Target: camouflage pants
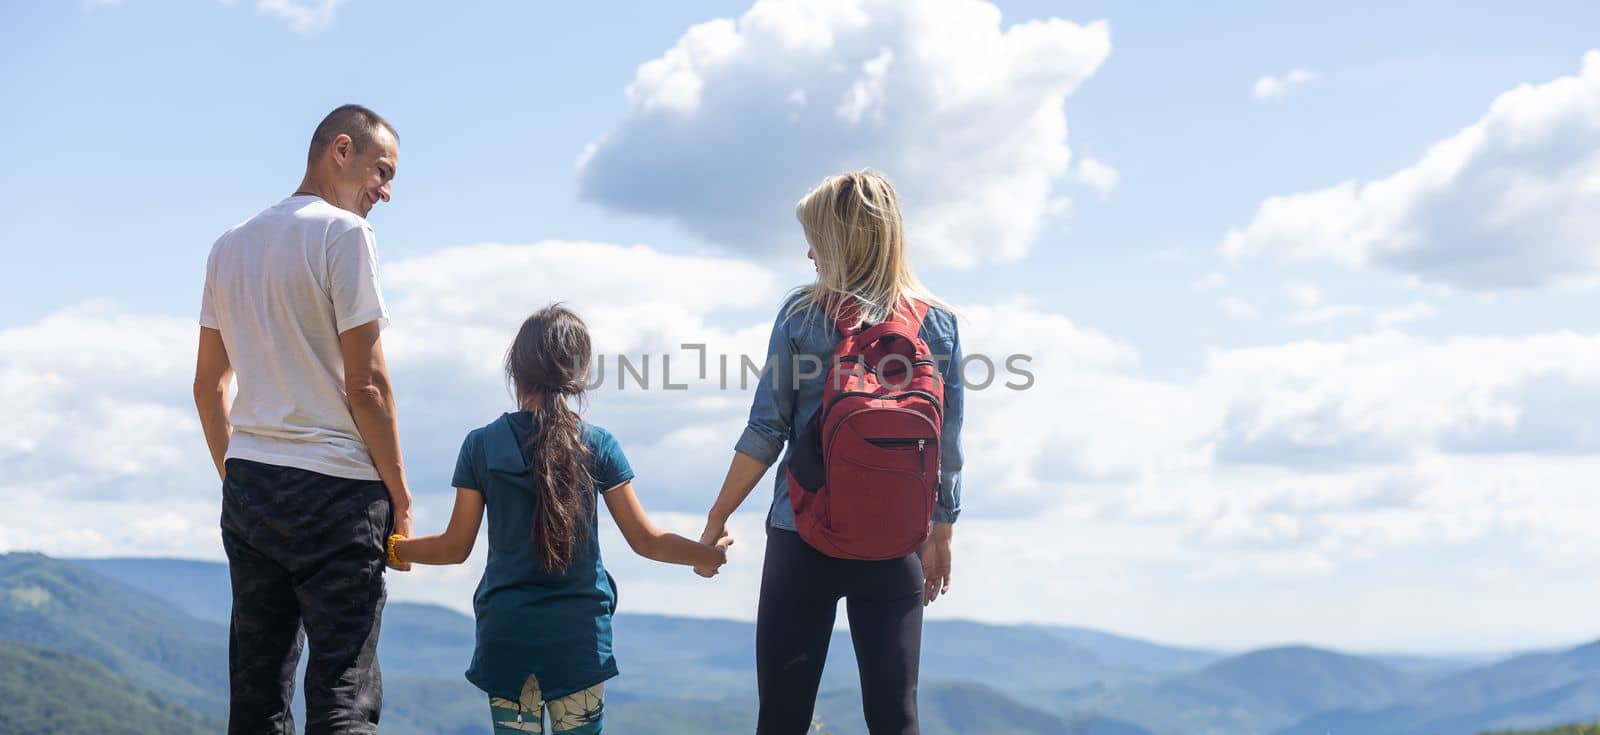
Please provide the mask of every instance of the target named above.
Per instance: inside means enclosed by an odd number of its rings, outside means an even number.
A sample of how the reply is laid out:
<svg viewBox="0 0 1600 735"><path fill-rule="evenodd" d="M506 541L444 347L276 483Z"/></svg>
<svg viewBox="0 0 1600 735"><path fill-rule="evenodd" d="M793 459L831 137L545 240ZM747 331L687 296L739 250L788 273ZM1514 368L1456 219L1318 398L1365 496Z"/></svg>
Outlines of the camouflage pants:
<svg viewBox="0 0 1600 735"><path fill-rule="evenodd" d="M393 523L388 491L382 482L337 478L301 469L229 458L223 487L222 536L230 567L233 597L229 652L230 688L229 735L293 735L296 727L290 709L303 629L310 648L305 679L306 733L376 733L383 692L376 653L385 594L384 578L385 542Z"/></svg>
<svg viewBox="0 0 1600 735"><path fill-rule="evenodd" d="M491 696L490 703L495 735L518 735L522 733L541 733L545 710L549 713L552 733L559 735L601 735L602 729L604 683L552 700L544 700L537 677L530 676L526 681L518 701L513 701Z"/></svg>

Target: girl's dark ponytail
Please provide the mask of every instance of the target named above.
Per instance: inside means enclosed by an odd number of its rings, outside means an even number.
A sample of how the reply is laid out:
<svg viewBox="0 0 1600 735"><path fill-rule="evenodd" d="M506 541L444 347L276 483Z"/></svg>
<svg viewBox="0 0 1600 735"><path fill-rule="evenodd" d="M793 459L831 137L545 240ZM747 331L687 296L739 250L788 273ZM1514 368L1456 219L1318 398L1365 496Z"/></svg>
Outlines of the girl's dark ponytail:
<svg viewBox="0 0 1600 735"><path fill-rule="evenodd" d="M525 321L507 354L506 372L524 409L532 414L534 429L523 452L531 459L536 501L530 533L544 570L563 573L570 566L576 545L586 537L594 498L593 480L589 473L590 454L584 439L580 416L568 400L582 401L589 370L590 342L586 327L577 315L559 304L538 311Z"/></svg>

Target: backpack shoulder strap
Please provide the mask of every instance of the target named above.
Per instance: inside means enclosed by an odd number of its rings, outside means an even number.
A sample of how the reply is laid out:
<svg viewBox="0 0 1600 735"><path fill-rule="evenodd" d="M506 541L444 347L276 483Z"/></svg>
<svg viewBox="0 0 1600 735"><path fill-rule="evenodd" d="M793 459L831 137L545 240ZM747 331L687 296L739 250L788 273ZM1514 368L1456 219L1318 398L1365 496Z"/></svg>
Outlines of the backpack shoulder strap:
<svg viewBox="0 0 1600 735"><path fill-rule="evenodd" d="M859 307L857 301L851 297L831 302L838 304L837 315L834 322L842 337L848 337L878 325L870 325L857 328L851 327L859 318ZM913 335L919 331L929 309L929 305L925 301L911 299L909 308L903 304L890 321L903 320L908 324Z"/></svg>

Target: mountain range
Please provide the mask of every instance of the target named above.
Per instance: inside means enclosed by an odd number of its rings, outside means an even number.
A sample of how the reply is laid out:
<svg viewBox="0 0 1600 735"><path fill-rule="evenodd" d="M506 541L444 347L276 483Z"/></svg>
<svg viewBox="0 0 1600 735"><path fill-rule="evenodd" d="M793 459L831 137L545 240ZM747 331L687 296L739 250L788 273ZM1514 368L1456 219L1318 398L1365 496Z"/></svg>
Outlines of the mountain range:
<svg viewBox="0 0 1600 735"><path fill-rule="evenodd" d="M1399 657L1354 655L1300 645L1231 653L1163 645L1083 628L931 620L925 628L920 703L924 733L976 735L1465 735L1600 719L1600 643L1482 663L1466 657ZM22 720L49 716L61 682L94 682L94 692L116 686L134 702L120 707L151 727L127 732L215 732L226 712L226 622L230 606L227 567L219 563L163 559L64 560L19 552L0 559L0 696L0 733L104 731ZM754 723L753 624L737 621L619 613L615 620L616 652L623 675L608 684L608 720L615 731L645 735L749 733ZM384 733L485 733L485 697L460 676L474 645L471 618L444 607L394 601L386 608L380 653L385 679ZM816 710L828 733L864 735L849 632L839 631L833 644Z"/></svg>

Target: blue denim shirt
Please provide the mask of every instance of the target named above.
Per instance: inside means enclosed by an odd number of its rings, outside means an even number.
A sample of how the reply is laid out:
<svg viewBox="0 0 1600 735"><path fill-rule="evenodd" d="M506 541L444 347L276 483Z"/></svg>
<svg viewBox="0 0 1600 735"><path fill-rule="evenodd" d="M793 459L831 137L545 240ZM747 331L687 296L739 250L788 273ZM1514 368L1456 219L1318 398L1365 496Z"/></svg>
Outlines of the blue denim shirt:
<svg viewBox="0 0 1600 735"><path fill-rule="evenodd" d="M752 404L748 424L734 448L769 465L783 455L776 472L773 499L767 521L769 527L796 530L787 488L786 471L790 451L785 448L809 423L821 404L826 369L842 334L820 308L815 305L786 319L785 314L798 295L788 298L780 310L769 339L767 369L763 371ZM954 523L960 511L960 473L963 465L960 440L963 417L964 390L953 366L959 366L962 358L955 315L931 306L920 329L920 336L935 356L938 368L944 376L944 409L941 438L939 491L933 521ZM800 377L796 389L795 373Z"/></svg>

